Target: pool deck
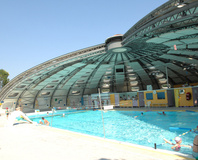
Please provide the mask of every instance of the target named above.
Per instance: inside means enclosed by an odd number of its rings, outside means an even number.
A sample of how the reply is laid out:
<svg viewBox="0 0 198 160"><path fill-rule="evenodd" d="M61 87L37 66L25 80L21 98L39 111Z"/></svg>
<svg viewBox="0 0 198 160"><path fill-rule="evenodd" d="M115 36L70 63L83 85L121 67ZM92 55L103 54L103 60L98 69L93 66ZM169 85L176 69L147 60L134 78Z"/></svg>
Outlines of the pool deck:
<svg viewBox="0 0 198 160"><path fill-rule="evenodd" d="M47 160L60 160L64 159L71 160L133 160L131 159L138 160L194 160L193 156L188 156L181 154L177 152L167 151L126 143L93 136L86 135L64 130L53 128L49 126L38 125L26 123L21 122L21 123L12 127L5 127L7 120L4 114L0 118L0 160L10 160L14 159L19 160L34 160L38 159ZM172 110L189 110L198 111L198 108L187 108L183 109L179 108L171 109ZM170 111L170 108L165 108L159 109L158 107L158 111L164 110L165 111ZM138 110L145 111L149 109L141 109L140 109L123 109L126 110ZM157 110L155 109L150 109L151 110Z"/></svg>

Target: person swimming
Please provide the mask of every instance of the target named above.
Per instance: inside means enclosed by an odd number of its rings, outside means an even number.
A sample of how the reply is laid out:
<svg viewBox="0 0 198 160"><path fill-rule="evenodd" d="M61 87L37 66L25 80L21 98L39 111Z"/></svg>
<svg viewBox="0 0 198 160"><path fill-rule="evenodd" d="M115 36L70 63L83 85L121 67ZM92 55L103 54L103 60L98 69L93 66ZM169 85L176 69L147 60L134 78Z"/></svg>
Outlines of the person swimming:
<svg viewBox="0 0 198 160"><path fill-rule="evenodd" d="M178 137L175 137L175 140L176 144L173 143L164 138L164 140L165 142L171 144L172 145L174 145L170 148L176 151L180 151L181 147L184 146L182 147L192 148L192 146L188 145L181 145L182 142L182 138Z"/></svg>
<svg viewBox="0 0 198 160"><path fill-rule="evenodd" d="M175 140L176 144L170 148L176 151L179 151L181 147L181 145L180 145L182 141L183 140L179 137L175 137Z"/></svg>
<svg viewBox="0 0 198 160"><path fill-rule="evenodd" d="M162 113L156 112L161 115L165 115L167 114L163 111Z"/></svg>
<svg viewBox="0 0 198 160"><path fill-rule="evenodd" d="M48 120L46 120L43 116L42 119L44 122L43 124L49 126L50 124Z"/></svg>
<svg viewBox="0 0 198 160"><path fill-rule="evenodd" d="M143 112L141 112L142 117L143 116ZM137 116L133 117L135 118L139 117Z"/></svg>
<svg viewBox="0 0 198 160"><path fill-rule="evenodd" d="M196 127L193 131L197 133L198 131L198 125L197 128Z"/></svg>

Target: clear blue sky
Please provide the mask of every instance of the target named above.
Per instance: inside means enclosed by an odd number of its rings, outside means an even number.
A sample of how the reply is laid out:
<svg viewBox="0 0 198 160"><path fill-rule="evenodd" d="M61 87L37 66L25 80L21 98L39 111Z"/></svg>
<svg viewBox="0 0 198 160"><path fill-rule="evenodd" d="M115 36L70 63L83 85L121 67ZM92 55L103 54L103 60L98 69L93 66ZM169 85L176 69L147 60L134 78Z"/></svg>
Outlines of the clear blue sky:
<svg viewBox="0 0 198 160"><path fill-rule="evenodd" d="M99 44L104 43L107 38L116 34L124 34L136 23L145 16L156 8L168 1L169 0L99 0L23 0L0 0L0 19L1 23L0 28L0 69L3 69L10 73L9 79L13 78L19 74L39 64L67 53L92 46Z"/></svg>

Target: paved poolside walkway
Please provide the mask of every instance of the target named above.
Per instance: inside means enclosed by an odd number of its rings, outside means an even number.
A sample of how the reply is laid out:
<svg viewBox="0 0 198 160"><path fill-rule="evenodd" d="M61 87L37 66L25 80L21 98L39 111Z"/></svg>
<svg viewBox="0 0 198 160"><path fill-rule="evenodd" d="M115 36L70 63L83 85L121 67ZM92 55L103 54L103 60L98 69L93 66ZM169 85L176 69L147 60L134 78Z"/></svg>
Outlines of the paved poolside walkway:
<svg viewBox="0 0 198 160"><path fill-rule="evenodd" d="M92 136L85 135L63 130L57 129L51 127L24 123L19 124L12 127L5 127L6 119L4 115L0 117L0 160L52 160L112 160L185 160L189 159L190 160L195 158L189 157L185 157L185 155L179 154L177 155L173 154L174 152L167 151L165 152L146 147L142 147L137 145L133 145L126 143L122 143Z"/></svg>

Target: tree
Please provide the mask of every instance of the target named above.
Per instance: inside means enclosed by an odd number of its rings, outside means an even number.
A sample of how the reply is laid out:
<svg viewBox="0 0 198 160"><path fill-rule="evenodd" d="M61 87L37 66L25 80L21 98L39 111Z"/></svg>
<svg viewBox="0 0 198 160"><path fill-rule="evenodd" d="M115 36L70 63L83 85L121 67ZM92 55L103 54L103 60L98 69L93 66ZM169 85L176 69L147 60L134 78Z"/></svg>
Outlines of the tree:
<svg viewBox="0 0 198 160"><path fill-rule="evenodd" d="M0 69L0 84L1 86L0 87L2 87L6 85L9 81L8 77L9 75L9 73L2 69Z"/></svg>

